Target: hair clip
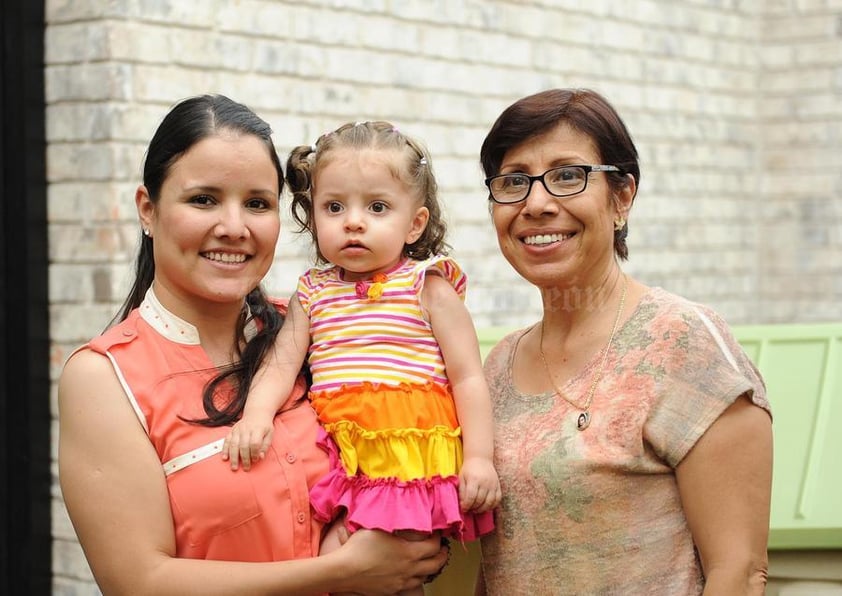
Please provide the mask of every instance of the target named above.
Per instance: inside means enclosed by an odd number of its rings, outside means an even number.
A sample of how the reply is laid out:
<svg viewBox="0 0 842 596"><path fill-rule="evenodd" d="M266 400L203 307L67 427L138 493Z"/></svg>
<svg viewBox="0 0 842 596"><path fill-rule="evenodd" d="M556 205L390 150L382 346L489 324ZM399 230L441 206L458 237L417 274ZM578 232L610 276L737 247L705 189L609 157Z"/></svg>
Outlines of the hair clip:
<svg viewBox="0 0 842 596"><path fill-rule="evenodd" d="M420 160L419 165L422 166L426 166L427 164L427 159L424 157L423 156Z"/></svg>

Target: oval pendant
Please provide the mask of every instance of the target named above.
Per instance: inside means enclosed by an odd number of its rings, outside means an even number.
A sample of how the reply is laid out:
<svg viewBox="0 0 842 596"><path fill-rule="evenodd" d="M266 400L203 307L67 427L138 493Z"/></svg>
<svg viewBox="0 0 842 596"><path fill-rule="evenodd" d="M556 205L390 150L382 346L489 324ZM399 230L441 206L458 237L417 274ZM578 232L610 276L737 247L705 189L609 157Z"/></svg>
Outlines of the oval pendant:
<svg viewBox="0 0 842 596"><path fill-rule="evenodd" d="M579 414L577 421L577 430L581 431L585 430L589 426L591 418L589 413L590 412L586 411Z"/></svg>

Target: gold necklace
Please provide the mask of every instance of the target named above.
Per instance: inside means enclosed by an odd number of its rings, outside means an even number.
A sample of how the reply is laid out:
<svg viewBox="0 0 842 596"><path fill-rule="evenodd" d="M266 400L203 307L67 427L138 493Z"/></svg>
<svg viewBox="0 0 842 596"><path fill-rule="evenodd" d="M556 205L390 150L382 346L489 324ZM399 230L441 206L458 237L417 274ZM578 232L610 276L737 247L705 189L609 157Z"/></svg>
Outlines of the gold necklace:
<svg viewBox="0 0 842 596"><path fill-rule="evenodd" d="M589 427L591 416L589 410L597 385L604 375L604 369L608 354L618 328L626 296L628 278L623 274L624 281L619 304L610 337L603 352L602 359L590 386L584 405L581 406L563 394L556 385L547 362L543 349L544 327L544 320L541 320L539 351L547 376L554 391L560 397L580 411L577 420L577 430L582 431Z"/></svg>

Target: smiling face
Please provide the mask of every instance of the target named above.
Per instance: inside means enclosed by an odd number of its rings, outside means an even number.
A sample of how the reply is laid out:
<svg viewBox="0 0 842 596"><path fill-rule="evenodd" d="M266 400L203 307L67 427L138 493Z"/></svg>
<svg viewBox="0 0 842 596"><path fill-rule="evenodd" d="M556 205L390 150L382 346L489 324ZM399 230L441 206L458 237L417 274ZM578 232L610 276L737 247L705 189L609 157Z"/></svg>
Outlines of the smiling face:
<svg viewBox="0 0 842 596"><path fill-rule="evenodd" d="M183 318L191 319L191 313L206 312L209 303L241 308L246 295L259 284L271 265L280 228L278 175L264 143L255 136L222 131L195 144L171 166L156 202L151 201L145 186L141 186L136 193L136 201L141 222L153 237L155 274L154 286L157 296L164 306Z"/></svg>
<svg viewBox="0 0 842 596"><path fill-rule="evenodd" d="M373 150L337 149L332 152L329 161L320 167L313 184L313 213L317 240L320 252L331 263L343 269L343 277L348 280L364 279L393 268L403 257L404 246L418 240L426 225L429 213L418 198L414 197L408 186L395 175L400 154L394 151Z"/></svg>
<svg viewBox="0 0 842 596"><path fill-rule="evenodd" d="M589 176L586 191L572 196L560 198L550 195L541 183L534 183L528 196L523 202L509 205L492 204L492 217L502 254L524 279L542 288L566 286L583 288L598 284L615 265L614 246L614 222L619 217L626 218L634 195L634 183L615 194L608 183L605 173L592 172ZM506 151L498 173L522 173L538 176L553 167L580 164L602 164L601 157L590 137L563 123L540 136L532 138Z"/></svg>

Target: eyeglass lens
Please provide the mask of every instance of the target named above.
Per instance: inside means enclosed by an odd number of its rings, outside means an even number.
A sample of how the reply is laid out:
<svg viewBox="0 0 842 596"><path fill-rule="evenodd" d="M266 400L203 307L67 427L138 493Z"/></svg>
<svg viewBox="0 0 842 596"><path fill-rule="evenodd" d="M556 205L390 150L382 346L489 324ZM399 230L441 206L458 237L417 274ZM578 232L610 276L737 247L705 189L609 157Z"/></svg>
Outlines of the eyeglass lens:
<svg viewBox="0 0 842 596"><path fill-rule="evenodd" d="M534 181L541 180L549 192L557 197L579 193L584 189L587 181L587 173L584 168L573 166L564 166L551 169L547 171L539 177L532 177L521 173L503 175L493 178L490 183L490 191L495 199L502 202L518 202L527 196Z"/></svg>

